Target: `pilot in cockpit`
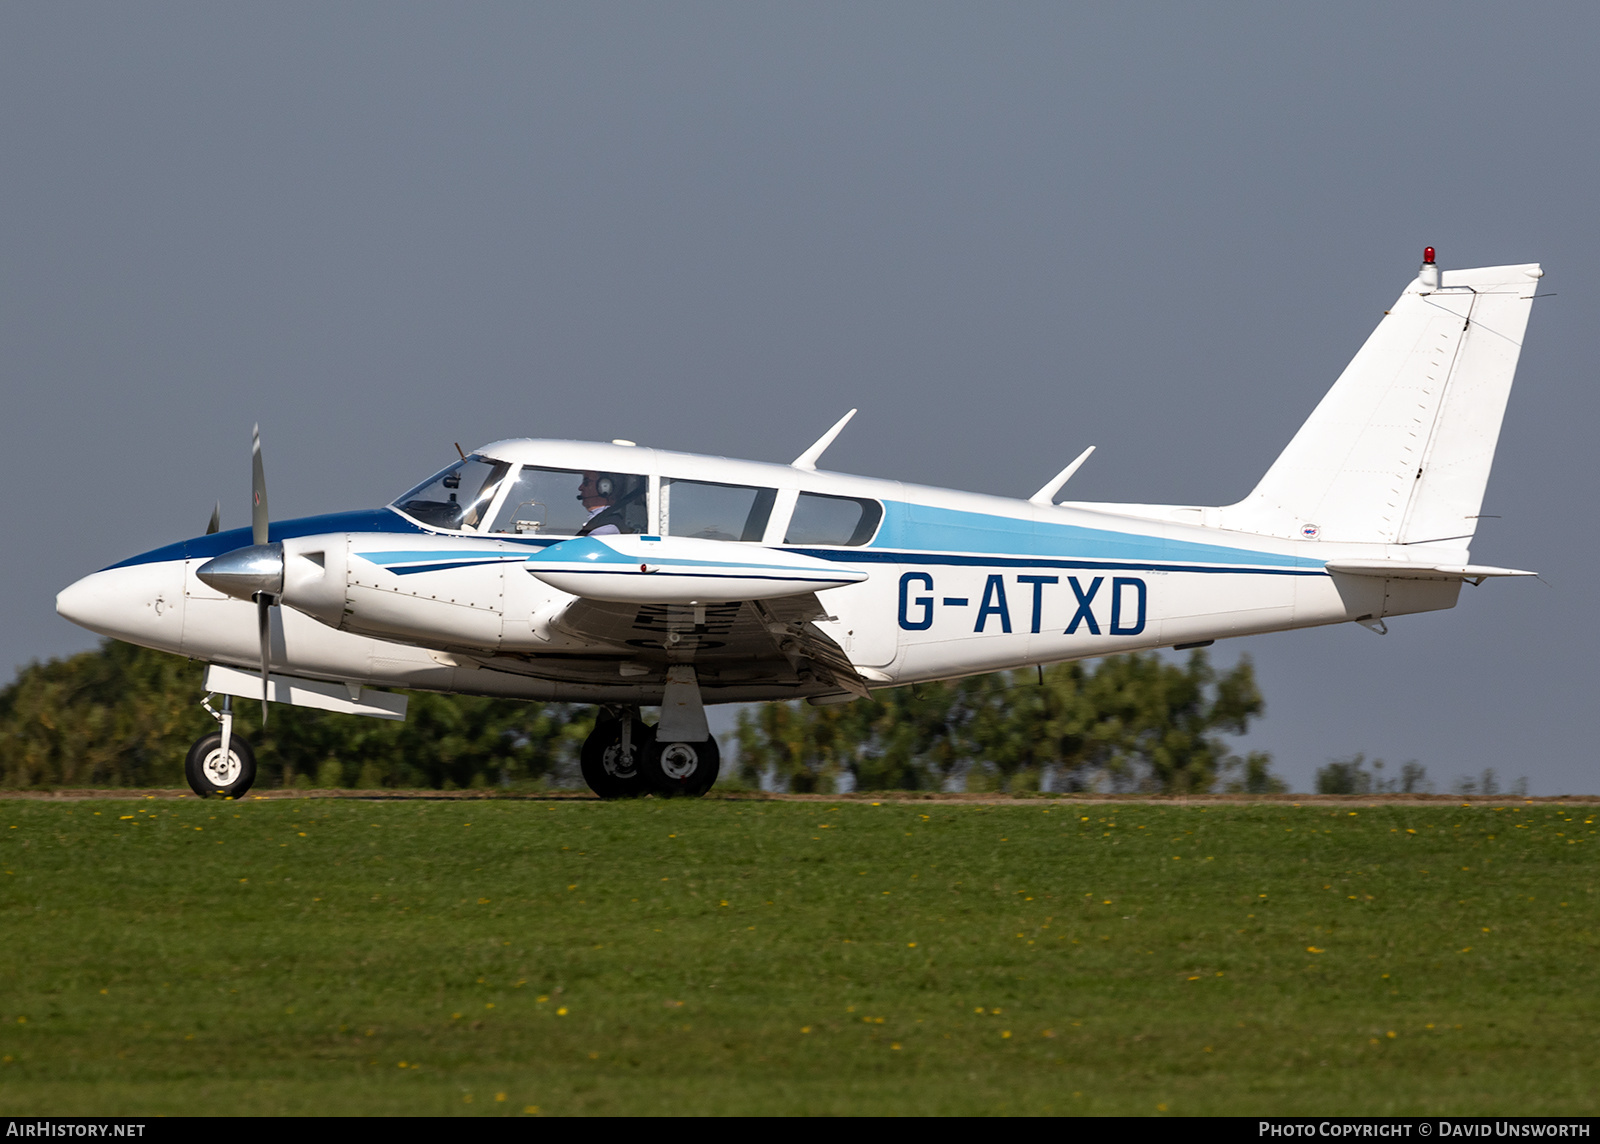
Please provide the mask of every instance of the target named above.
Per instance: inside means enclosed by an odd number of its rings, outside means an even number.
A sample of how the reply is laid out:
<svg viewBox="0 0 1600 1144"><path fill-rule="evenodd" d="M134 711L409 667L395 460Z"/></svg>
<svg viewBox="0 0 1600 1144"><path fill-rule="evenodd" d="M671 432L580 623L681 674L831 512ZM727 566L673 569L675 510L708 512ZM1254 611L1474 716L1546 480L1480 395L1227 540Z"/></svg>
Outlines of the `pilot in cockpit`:
<svg viewBox="0 0 1600 1144"><path fill-rule="evenodd" d="M585 522L578 531L577 535L616 535L622 532L623 514L617 503L619 487L618 479L610 475L586 470L582 475L577 498L589 514Z"/></svg>

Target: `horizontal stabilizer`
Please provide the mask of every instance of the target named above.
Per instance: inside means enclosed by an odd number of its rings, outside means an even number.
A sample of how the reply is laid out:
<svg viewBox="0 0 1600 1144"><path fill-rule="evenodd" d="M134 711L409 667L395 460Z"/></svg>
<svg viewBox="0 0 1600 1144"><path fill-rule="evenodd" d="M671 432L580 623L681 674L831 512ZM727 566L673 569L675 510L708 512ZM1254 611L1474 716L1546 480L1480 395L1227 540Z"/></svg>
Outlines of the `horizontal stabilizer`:
<svg viewBox="0 0 1600 1144"><path fill-rule="evenodd" d="M1461 580L1477 584L1488 578L1537 576L1538 572L1483 565L1434 565L1403 561L1350 559L1329 561L1324 567L1331 573L1399 579L1448 581Z"/></svg>

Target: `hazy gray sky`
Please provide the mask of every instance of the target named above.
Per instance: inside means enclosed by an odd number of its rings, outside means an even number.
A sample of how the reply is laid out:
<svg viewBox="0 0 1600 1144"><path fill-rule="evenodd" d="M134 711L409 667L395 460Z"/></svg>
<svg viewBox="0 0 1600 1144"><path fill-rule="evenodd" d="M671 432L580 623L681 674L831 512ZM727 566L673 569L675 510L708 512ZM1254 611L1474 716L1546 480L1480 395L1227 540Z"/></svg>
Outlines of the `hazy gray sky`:
<svg viewBox="0 0 1600 1144"><path fill-rule="evenodd" d="M1474 560L1543 570L1548 580L1469 587L1455 611L1398 619L1384 638L1353 625L1219 644L1217 658L1255 657L1269 712L1251 737L1302 790L1323 761L1355 752L1421 761L1437 779L1492 766L1544 793L1598 788L1589 717L1596 705L1593 491L1595 261L1600 8L1557 4L400 4L48 4L0 5L0 450L6 478L0 664L77 651L96 641L53 613L55 591L109 561L199 532L219 496L226 526L248 521L249 427L261 421L275 518L380 504L473 444L507 436L624 437L667 448L788 461L851 405L862 411L827 456L829 468L1025 497L1088 443L1100 448L1071 486L1076 498L1226 504L1248 492L1409 279L1428 243L1447 267L1541 260L1547 269L1507 418Z"/></svg>

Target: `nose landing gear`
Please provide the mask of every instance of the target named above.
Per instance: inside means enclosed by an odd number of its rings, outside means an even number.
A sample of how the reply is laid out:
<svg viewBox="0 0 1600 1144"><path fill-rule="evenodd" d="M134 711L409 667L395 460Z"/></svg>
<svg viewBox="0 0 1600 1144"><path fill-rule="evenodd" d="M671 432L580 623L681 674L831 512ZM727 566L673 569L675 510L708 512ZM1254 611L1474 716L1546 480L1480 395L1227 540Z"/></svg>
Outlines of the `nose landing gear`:
<svg viewBox="0 0 1600 1144"><path fill-rule="evenodd" d="M246 740L232 733L231 696L224 696L221 713L211 707L208 696L201 704L221 725L221 730L204 735L192 745L186 758L185 773L191 789L202 798L216 796L231 798L239 798L250 789L256 776L256 762L253 750Z"/></svg>

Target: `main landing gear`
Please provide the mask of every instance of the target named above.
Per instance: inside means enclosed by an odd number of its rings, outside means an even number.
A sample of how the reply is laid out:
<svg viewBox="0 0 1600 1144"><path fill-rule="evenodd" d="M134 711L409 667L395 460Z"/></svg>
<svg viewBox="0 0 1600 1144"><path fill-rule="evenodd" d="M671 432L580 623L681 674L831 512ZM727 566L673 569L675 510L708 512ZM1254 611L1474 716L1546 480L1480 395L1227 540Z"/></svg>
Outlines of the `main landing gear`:
<svg viewBox="0 0 1600 1144"><path fill-rule="evenodd" d="M249 790L256 778L256 763L253 750L246 740L232 733L231 696L224 695L221 713L210 707L209 698L202 700L202 706L220 723L220 730L201 737L189 750L185 765L186 778L193 791L201 797L239 798Z"/></svg>
<svg viewBox="0 0 1600 1144"><path fill-rule="evenodd" d="M715 740L708 735L702 742L663 742L658 740L658 727L645 726L634 709L619 712L607 707L601 711L593 731L581 749L581 770L586 783L602 799L632 798L645 795L699 797L709 790L720 772L720 754Z"/></svg>
<svg viewBox="0 0 1600 1144"><path fill-rule="evenodd" d="M645 793L643 769L644 756L654 743L653 730L640 721L636 710L627 709L619 713L609 708L601 708L593 730L581 748L581 771L587 785L603 800L636 797Z"/></svg>

